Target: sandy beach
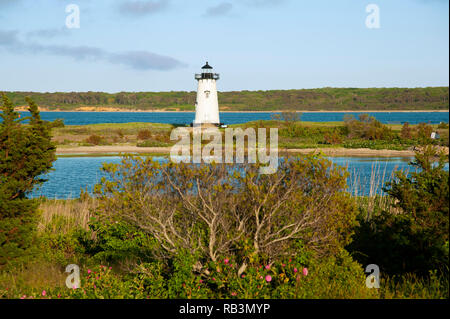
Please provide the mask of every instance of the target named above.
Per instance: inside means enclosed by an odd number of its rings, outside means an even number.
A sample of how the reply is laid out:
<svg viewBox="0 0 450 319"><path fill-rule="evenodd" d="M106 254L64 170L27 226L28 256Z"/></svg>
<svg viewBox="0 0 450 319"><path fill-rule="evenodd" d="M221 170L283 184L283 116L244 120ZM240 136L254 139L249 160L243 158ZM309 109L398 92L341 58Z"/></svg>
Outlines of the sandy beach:
<svg viewBox="0 0 450 319"><path fill-rule="evenodd" d="M377 150L362 148L353 149L341 148L307 148L305 149L279 149L279 153L291 153L300 154L321 153L327 156L350 156L373 157L411 157L415 155L415 151L405 150ZM97 155L106 154L135 153L140 154L144 153L149 154L155 153L160 154L170 154L171 147L147 147L125 146L81 146L83 147L61 148L57 148L56 155L89 155L93 156ZM444 150L448 155L449 151L447 146Z"/></svg>
<svg viewBox="0 0 450 319"><path fill-rule="evenodd" d="M286 112L309 113L330 113L328 112L337 113L360 112L368 113L367 112L373 113L386 112L406 112L410 113L427 112L449 112L449 110L292 110L294 111L286 110L277 110L263 111L259 110L251 111L237 111L221 110L220 113L277 113ZM73 110L50 109L45 107L39 107L39 112L119 112L127 113L130 112L153 113L192 113L196 111L176 111L163 109L159 110L136 110L138 109L129 110L121 108L109 107L79 107ZM28 111L28 106L18 106L15 111Z"/></svg>

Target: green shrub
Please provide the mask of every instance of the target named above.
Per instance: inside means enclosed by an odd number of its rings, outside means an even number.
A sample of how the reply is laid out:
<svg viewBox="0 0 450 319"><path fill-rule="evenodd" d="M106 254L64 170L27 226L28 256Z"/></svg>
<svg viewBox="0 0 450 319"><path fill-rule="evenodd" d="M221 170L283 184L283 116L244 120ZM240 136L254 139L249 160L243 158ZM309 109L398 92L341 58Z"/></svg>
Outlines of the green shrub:
<svg viewBox="0 0 450 319"><path fill-rule="evenodd" d="M384 190L393 198L392 210L384 211L368 220L362 215L354 240L348 248L355 253L355 257L363 264L375 263L387 274L396 275L409 272L425 276L432 270L448 271L448 241L449 213L448 199L449 193L449 173L444 168L446 156L442 154L438 157L433 147L427 146L422 154L417 153L415 162L411 163L419 170L408 175L401 171L396 171L396 179L388 183Z"/></svg>
<svg viewBox="0 0 450 319"><path fill-rule="evenodd" d="M90 232L78 232L78 241L83 248L86 254L92 256L94 261L101 262L115 263L139 260L142 262L151 261L156 243L152 237L136 228L121 222L119 223L100 222L93 218L89 224Z"/></svg>
<svg viewBox="0 0 450 319"><path fill-rule="evenodd" d="M55 119L54 121L50 122L48 122L49 127L52 128L61 128L65 127L64 120L65 119Z"/></svg>

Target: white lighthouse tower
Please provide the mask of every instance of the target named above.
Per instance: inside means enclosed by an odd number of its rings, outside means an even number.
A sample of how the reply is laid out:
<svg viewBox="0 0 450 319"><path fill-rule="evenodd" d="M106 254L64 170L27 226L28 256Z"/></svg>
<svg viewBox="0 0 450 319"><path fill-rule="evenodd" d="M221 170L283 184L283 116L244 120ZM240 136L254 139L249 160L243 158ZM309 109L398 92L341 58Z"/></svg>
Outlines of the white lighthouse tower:
<svg viewBox="0 0 450 319"><path fill-rule="evenodd" d="M202 74L195 74L195 79L198 80L198 85L197 98L195 107L196 111L195 118L193 126L200 126L204 124L220 125L219 114L218 98L217 91L216 82L219 78L219 74L212 72L212 68L207 62L202 68Z"/></svg>

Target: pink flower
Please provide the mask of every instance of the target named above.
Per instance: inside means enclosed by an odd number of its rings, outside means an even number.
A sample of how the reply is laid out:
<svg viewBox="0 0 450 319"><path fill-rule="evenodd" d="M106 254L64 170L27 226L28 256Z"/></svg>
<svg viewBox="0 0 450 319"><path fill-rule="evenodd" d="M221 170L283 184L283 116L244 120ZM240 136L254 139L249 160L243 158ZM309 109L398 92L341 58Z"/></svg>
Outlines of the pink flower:
<svg viewBox="0 0 450 319"><path fill-rule="evenodd" d="M201 278L199 282L202 283L203 283L203 280Z"/></svg>
<svg viewBox="0 0 450 319"><path fill-rule="evenodd" d="M294 273L297 273L298 271L298 269L296 268L294 268Z"/></svg>
<svg viewBox="0 0 450 319"><path fill-rule="evenodd" d="M303 275L306 276L308 275L308 269L307 268L303 268Z"/></svg>
<svg viewBox="0 0 450 319"><path fill-rule="evenodd" d="M270 265L266 265L265 268L267 270L271 269L270 268Z"/></svg>
<svg viewBox="0 0 450 319"><path fill-rule="evenodd" d="M263 276L260 276L260 279L263 279Z"/></svg>
<svg viewBox="0 0 450 319"><path fill-rule="evenodd" d="M243 274L242 273L241 278L245 278L245 275Z"/></svg>
<svg viewBox="0 0 450 319"><path fill-rule="evenodd" d="M25 299L26 297L26 295L22 295L24 296L20 297L20 299Z"/></svg>
<svg viewBox="0 0 450 319"><path fill-rule="evenodd" d="M88 274L92 274L90 273L92 272L89 268L87 272Z"/></svg>
<svg viewBox="0 0 450 319"><path fill-rule="evenodd" d="M227 264L228 264L229 260L230 259L224 259L224 263Z"/></svg>
<svg viewBox="0 0 450 319"><path fill-rule="evenodd" d="M283 263L282 266L283 267L287 266Z"/></svg>
<svg viewBox="0 0 450 319"><path fill-rule="evenodd" d="M212 280L215 281L216 280L213 276Z"/></svg>
<svg viewBox="0 0 450 319"><path fill-rule="evenodd" d="M46 291L44 289L42 292L42 296L46 296Z"/></svg>
<svg viewBox="0 0 450 319"><path fill-rule="evenodd" d="M236 292L232 292L231 295L233 296L237 296L237 293Z"/></svg>
<svg viewBox="0 0 450 319"><path fill-rule="evenodd" d="M96 289L96 285L94 283L93 288Z"/></svg>
<svg viewBox="0 0 450 319"><path fill-rule="evenodd" d="M110 266L109 269L110 270L113 268Z"/></svg>
<svg viewBox="0 0 450 319"><path fill-rule="evenodd" d="M270 275L267 275L265 278L266 281L269 282L273 279L272 278Z"/></svg>

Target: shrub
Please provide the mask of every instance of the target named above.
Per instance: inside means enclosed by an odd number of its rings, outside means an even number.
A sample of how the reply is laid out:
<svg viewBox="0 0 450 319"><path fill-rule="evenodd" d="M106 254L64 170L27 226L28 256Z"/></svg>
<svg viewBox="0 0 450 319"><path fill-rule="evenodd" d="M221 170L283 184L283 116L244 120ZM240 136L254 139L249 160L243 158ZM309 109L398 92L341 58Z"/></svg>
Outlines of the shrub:
<svg viewBox="0 0 450 319"><path fill-rule="evenodd" d="M152 136L152 134L150 130L146 129L144 130L140 130L137 135L137 138L140 140L146 140L151 138Z"/></svg>
<svg viewBox="0 0 450 319"><path fill-rule="evenodd" d="M449 127L448 123L442 122L440 122L437 128L440 129L448 129Z"/></svg>
<svg viewBox="0 0 450 319"><path fill-rule="evenodd" d="M326 144L330 144L334 145L342 143L342 136L336 131L332 132L334 133L329 134L327 133L324 135L324 139Z"/></svg>
<svg viewBox="0 0 450 319"><path fill-rule="evenodd" d="M348 133L348 137L353 138L361 138L365 139L372 140L380 139L389 140L393 137L393 133L391 129L384 125L380 122L374 117L367 114L359 114L359 120L356 120L353 115L344 115L344 124Z"/></svg>
<svg viewBox="0 0 450 319"><path fill-rule="evenodd" d="M233 166L224 164L200 165L153 162L151 158L125 157L121 165L105 164L103 169L110 175L111 180L103 179L101 184L96 186L96 192L100 200L99 217L103 222L123 222L153 236L160 245L156 255L173 256L185 249L198 257L196 264L198 271L203 271L208 261L217 262L221 256L233 254L240 264L239 272L243 273L254 258L263 257L270 261L283 256L293 256L297 254L296 241L301 240L306 250L313 250L319 256L331 254L348 243L355 220L356 211L354 202L346 191L346 173L340 168L332 166L331 162L316 156L310 156L282 161L276 174L258 175L258 165Z"/></svg>
<svg viewBox="0 0 450 319"><path fill-rule="evenodd" d="M103 142L103 138L102 137L95 134L91 135L84 141L87 143L94 145L98 145L102 143Z"/></svg>
<svg viewBox="0 0 450 319"><path fill-rule="evenodd" d="M64 120L65 119L56 119L52 122L49 122L48 124L50 128L61 128L65 127Z"/></svg>
<svg viewBox="0 0 450 319"><path fill-rule="evenodd" d="M400 135L402 139L411 139L413 136L413 130L410 126L408 122L405 122L402 127Z"/></svg>
<svg viewBox="0 0 450 319"><path fill-rule="evenodd" d="M418 139L421 144L426 145L430 144L432 143L431 134L433 132L433 128L429 125L425 123L419 123L416 128L417 136Z"/></svg>
<svg viewBox="0 0 450 319"><path fill-rule="evenodd" d="M359 254L354 254L362 264L373 263L378 264L383 271L389 274L399 274L407 272L415 273L422 276L428 274L429 270L448 270L448 241L449 213L448 201L449 191L449 173L444 168L446 156L442 154L438 157L432 146L427 146L422 153L417 153L415 162L411 163L420 170L409 174L401 171L396 171L396 179L388 183L384 190L392 197L393 207L397 213L389 211L384 211L368 220L361 219L361 224L349 249Z"/></svg>

